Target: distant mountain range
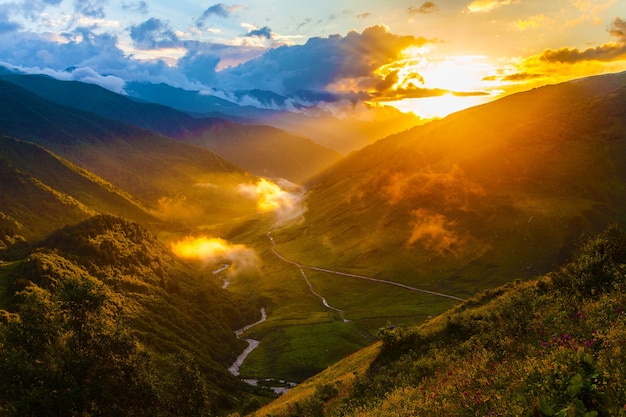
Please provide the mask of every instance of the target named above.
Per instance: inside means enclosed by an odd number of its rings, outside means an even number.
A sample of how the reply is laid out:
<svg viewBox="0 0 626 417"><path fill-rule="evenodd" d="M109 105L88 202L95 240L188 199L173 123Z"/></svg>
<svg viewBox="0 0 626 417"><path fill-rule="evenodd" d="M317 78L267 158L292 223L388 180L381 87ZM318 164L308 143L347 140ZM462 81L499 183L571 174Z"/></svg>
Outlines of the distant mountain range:
<svg viewBox="0 0 626 417"><path fill-rule="evenodd" d="M52 102L68 107L94 113L100 116L123 122L158 133L180 141L194 144L210 150L253 174L284 178L295 182L304 180L339 159L339 154L314 143L310 140L292 135L278 129L262 125L243 124L213 117L194 118L188 114L163 105L136 101L126 96L117 94L96 85L70 81L60 81L47 76L15 74L3 77L3 79L26 89ZM169 87L157 87L189 97L190 92ZM210 97L211 106L215 105L213 97ZM275 158L276 154L283 155L280 159ZM172 100L176 100L176 94L172 94Z"/></svg>

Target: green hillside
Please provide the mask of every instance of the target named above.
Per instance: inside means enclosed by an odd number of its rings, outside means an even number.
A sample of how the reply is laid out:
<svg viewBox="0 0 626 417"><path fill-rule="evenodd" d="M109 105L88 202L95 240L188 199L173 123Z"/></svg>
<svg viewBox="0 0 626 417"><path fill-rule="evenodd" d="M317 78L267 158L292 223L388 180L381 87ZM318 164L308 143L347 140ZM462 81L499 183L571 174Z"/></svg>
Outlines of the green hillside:
<svg viewBox="0 0 626 417"><path fill-rule="evenodd" d="M310 183L303 222L272 231L274 250L267 237L246 230L236 237L255 247L263 263L264 273L245 283L233 282L232 290L244 293L251 288L269 299L271 320L250 331L261 343L245 362L241 372L252 377L282 377L298 381L326 368L332 362L370 343L378 329L388 324L406 326L420 323L449 309L462 300L515 279L529 279L545 273L569 259L581 233L596 234L612 223L624 224L626 201L626 74L622 73L537 89L474 108L385 139L351 155ZM324 307L321 297L333 308ZM279 259L274 251L290 262Z"/></svg>
<svg viewBox="0 0 626 417"><path fill-rule="evenodd" d="M119 188L129 193L166 220L184 224L217 224L254 211L253 204L235 190L238 184L255 180L250 175L210 151L176 141L155 133L89 113L60 106L47 101L8 82L0 81L0 133L9 136L36 143L79 166L103 178Z"/></svg>
<svg viewBox="0 0 626 417"><path fill-rule="evenodd" d="M97 213L112 214L147 223L153 223L158 220L131 197L100 178L34 144L0 136L0 209L4 218L13 220L14 227L7 230L5 235L16 234L27 239L40 238L63 226L84 220Z"/></svg>
<svg viewBox="0 0 626 417"><path fill-rule="evenodd" d="M626 202L626 72L540 88L457 113L446 118L387 138L351 155L310 184L306 221L299 227L276 235L281 252L305 263L382 277L464 297L515 277L526 278L548 271L571 253L573 241L583 232L598 233L610 222L624 222Z"/></svg>
<svg viewBox="0 0 626 417"><path fill-rule="evenodd" d="M38 243L24 259L0 264L0 278L4 301L0 331L0 373L1 379L0 410L6 415L114 415L124 410L124 415L208 415L242 408L252 392L226 370L246 345L235 337L234 330L259 319L258 307L250 297L238 297L221 289L213 275L201 273L181 261L139 225L111 216L97 216L79 224L61 229Z"/></svg>
<svg viewBox="0 0 626 417"><path fill-rule="evenodd" d="M518 281L480 293L458 306L418 327L381 329L382 342L355 354L301 385L252 416L432 416L622 416L626 414L626 360L622 350L626 339L626 235L615 227L611 227L599 236L583 242L570 263L540 278L524 282Z"/></svg>

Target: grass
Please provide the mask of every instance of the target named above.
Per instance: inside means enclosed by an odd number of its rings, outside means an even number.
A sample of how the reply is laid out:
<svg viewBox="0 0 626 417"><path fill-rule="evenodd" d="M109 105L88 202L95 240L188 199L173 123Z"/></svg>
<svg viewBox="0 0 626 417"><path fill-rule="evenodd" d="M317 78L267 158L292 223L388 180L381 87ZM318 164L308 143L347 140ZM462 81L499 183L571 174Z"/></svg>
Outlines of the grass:
<svg viewBox="0 0 626 417"><path fill-rule="evenodd" d="M267 417L306 415L327 416L393 417L410 415L501 416L626 416L626 362L623 352L626 330L626 235L612 228L583 244L572 262L543 277L525 282L516 282L481 293L420 326L385 330L381 333L382 341L334 366L253 415Z"/></svg>

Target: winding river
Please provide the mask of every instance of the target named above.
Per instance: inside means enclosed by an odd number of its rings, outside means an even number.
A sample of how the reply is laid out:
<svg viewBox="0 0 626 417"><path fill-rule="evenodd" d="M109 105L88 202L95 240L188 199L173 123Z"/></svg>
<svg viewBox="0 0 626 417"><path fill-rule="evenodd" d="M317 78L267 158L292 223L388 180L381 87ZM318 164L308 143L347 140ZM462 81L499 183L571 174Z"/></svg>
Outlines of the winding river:
<svg viewBox="0 0 626 417"><path fill-rule="evenodd" d="M256 379L241 379L246 383L253 386L263 386L278 394L283 394L296 385L296 383L288 382L281 380L278 381L271 379L260 380ZM259 346L260 341L253 339L247 338L248 347L242 352L228 370L233 376L240 376L240 368L250 353ZM249 329L267 320L265 308L260 308L261 319L240 329L235 331L235 335L239 338ZM276 382L281 386L267 385Z"/></svg>

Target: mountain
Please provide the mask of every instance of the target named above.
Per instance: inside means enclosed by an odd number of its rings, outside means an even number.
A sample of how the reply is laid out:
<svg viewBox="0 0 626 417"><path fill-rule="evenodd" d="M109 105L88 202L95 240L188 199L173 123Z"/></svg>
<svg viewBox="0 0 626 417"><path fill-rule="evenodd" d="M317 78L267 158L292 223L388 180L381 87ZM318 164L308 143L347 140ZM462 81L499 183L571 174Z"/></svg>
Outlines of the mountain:
<svg viewBox="0 0 626 417"><path fill-rule="evenodd" d="M333 111L333 105L329 105L329 110L316 108L309 108L305 111L299 112L285 112L269 117L257 119L262 123L270 125L299 136L310 137L322 146L335 150L345 155L371 144L380 139L431 121L427 119L422 119L410 113L404 113L390 106L372 106L366 105L362 108L352 108L347 111L339 106Z"/></svg>
<svg viewBox="0 0 626 417"><path fill-rule="evenodd" d="M516 277L527 278L546 272L569 256L574 243L582 233L595 234L612 222L624 223L626 213L626 72L549 86L510 96L389 137L351 155L310 183L306 221L298 227L275 234L279 252L297 254L303 264L350 271L464 297Z"/></svg>
<svg viewBox="0 0 626 417"><path fill-rule="evenodd" d="M10 415L86 415L96 409L109 410L100 415L211 415L241 409L245 400L252 396L252 389L228 373L227 369L246 345L236 337L233 331L259 319L259 309L250 297L240 297L222 289L212 274L206 275L184 263L158 241L156 237L137 224L111 216L96 216L81 223L60 229L34 245L34 249L23 258L1 267L2 296L0 336L4 346L0 355L1 402Z"/></svg>
<svg viewBox="0 0 626 417"><path fill-rule="evenodd" d="M144 82L130 82L126 84L125 89L129 96L135 99L147 102L160 104L192 114L202 114L218 112L236 115L242 117L249 117L259 112L265 111L251 106L244 109L235 103L209 94L201 94L197 91L190 91L168 85L163 83L159 84L155 84ZM252 115L245 110L253 111Z"/></svg>
<svg viewBox="0 0 626 417"><path fill-rule="evenodd" d="M4 237L21 236L27 239L40 238L65 225L77 223L99 213L121 216L148 224L154 223L158 220L134 199L102 179L94 175L35 144L0 136L0 213L9 225L4 232Z"/></svg>
<svg viewBox="0 0 626 417"><path fill-rule="evenodd" d="M357 150L379 139L425 122L414 115L403 113L391 107L374 107L359 109L348 103L338 103L337 98L324 92L304 91L296 91L293 97L279 95L275 93L261 90L243 90L235 93L235 98L250 101L258 106L267 106L271 108L261 108L250 105L239 106L231 102L225 102L213 95L208 95L173 87L169 85L131 82L125 88L129 95L136 99L166 105L191 114L218 118L246 124L263 124L273 126L299 136L308 138L325 147L344 154ZM286 104L296 102L323 103L296 106ZM276 110L282 106L287 110Z"/></svg>
<svg viewBox="0 0 626 417"><path fill-rule="evenodd" d="M340 155L315 143L309 139L292 135L273 127L253 124L242 124L217 118L194 118L188 114L160 104L139 102L112 92L96 85L72 81L61 81L45 76L20 74L1 77L5 80L22 87L50 101L61 105L94 113L106 118L117 120L159 133L177 140L206 148L253 174L283 178L296 182L304 180L338 160ZM274 157L278 153L284 157L278 159Z"/></svg>
<svg viewBox="0 0 626 417"><path fill-rule="evenodd" d="M166 220L205 224L218 223L255 210L252 202L239 194L237 186L254 180L249 174L210 151L177 141L153 132L86 112L68 108L50 102L11 83L0 81L0 133L38 144L60 156L90 171L137 198L148 208Z"/></svg>
<svg viewBox="0 0 626 417"><path fill-rule="evenodd" d="M467 301L419 326L382 328L380 332L381 341L337 363L250 416L281 417L309 415L322 416L351 416L374 417L443 415L452 416L512 416L616 416L623 413L626 395L623 382L626 377L626 360L622 350L626 329L625 298L626 238L622 230L611 227L598 236L583 242L571 262L546 275L526 282L517 281L477 294Z"/></svg>

